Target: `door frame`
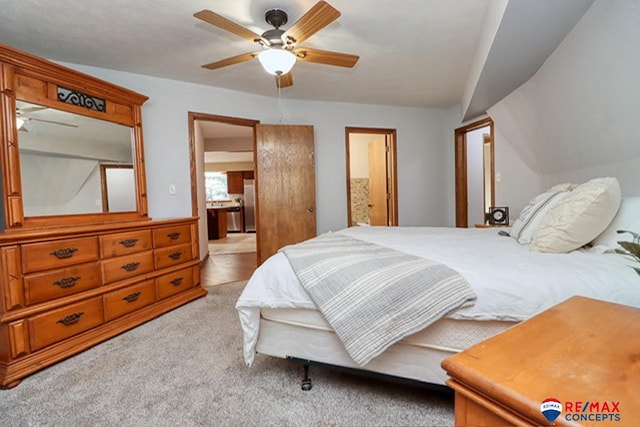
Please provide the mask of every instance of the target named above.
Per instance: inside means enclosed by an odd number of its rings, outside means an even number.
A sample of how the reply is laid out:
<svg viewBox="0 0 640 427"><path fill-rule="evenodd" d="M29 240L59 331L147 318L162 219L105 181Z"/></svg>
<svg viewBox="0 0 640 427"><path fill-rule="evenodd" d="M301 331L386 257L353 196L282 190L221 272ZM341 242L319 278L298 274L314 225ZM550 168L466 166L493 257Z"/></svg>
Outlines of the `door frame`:
<svg viewBox="0 0 640 427"><path fill-rule="evenodd" d="M456 227L468 228L468 211L467 160L467 146L466 135L470 132L485 127L489 127L489 137L491 161L490 163L491 189L491 204L495 207L495 186L494 145L494 121L489 117L474 122L454 130L455 157L455 207Z"/></svg>
<svg viewBox="0 0 640 427"><path fill-rule="evenodd" d="M389 197L388 226L398 226L397 169L396 129L375 128L355 127L345 127L346 165L347 214L347 227L351 227L351 201L350 178L350 134L376 134L385 135L389 141L389 149L388 153L389 157L388 168L387 172Z"/></svg>
<svg viewBox="0 0 640 427"><path fill-rule="evenodd" d="M204 113L194 112L189 111L188 114L188 127L190 154L190 173L192 216L196 217L199 216L197 176L196 167L196 158L197 158L194 127L196 120L210 121L214 121L233 125L250 127L254 130L252 139L254 163L254 179L256 183L259 178L257 175L256 138L256 127L260 124L259 120L241 118ZM256 199L255 211L256 229L256 245L259 245L260 237L258 232L259 210L257 192L257 184L254 188Z"/></svg>

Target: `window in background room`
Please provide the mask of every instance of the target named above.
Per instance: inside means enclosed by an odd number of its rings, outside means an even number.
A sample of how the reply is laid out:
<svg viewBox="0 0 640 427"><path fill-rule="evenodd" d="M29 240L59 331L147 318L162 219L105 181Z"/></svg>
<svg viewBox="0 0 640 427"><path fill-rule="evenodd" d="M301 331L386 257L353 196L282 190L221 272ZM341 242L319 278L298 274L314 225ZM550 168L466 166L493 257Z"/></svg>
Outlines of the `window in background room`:
<svg viewBox="0 0 640 427"><path fill-rule="evenodd" d="M205 172L205 180L206 200L228 200L229 196L227 190L227 176L225 173L217 172Z"/></svg>

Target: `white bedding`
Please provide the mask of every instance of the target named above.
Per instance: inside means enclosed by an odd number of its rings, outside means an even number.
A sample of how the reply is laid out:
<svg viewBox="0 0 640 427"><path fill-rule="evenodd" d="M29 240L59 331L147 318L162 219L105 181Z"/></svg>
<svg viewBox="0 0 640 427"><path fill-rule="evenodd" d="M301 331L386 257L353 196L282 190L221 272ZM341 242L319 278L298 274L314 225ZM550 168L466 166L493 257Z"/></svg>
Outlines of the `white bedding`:
<svg viewBox="0 0 640 427"><path fill-rule="evenodd" d="M498 235L497 229L472 229L425 227L353 227L338 232L360 239L441 262L458 271L469 283L478 297L475 305L457 310L447 316L454 319L522 321L574 295L578 295L640 307L640 278L633 269L629 268L624 257L616 254L602 254L581 250L565 254L544 254L530 252L527 246L521 246L512 238ZM259 330L260 307L281 308L316 308L298 281L285 256L279 252L267 260L255 271L236 304L244 334L244 357L248 366L253 362Z"/></svg>

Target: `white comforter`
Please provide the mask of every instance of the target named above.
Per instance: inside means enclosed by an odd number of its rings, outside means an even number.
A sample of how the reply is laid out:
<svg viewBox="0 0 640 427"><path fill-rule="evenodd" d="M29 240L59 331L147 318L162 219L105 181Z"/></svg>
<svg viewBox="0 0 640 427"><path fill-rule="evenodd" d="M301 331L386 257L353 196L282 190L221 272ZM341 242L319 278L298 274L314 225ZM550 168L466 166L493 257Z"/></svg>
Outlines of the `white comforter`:
<svg viewBox="0 0 640 427"><path fill-rule="evenodd" d="M498 235L498 229L473 229L422 227L356 227L338 231L349 236L441 262L458 271L469 283L478 297L475 305L459 309L446 317L457 319L522 321L574 295L579 295L602 300L640 307L640 276L629 265L625 257L617 254L603 254L582 250L564 254L542 254L530 252L527 246L521 246L512 238ZM279 253L270 258L255 271L236 304L244 334L244 357L248 366L253 362L259 330L260 307L281 308L316 308L298 281L285 256Z"/></svg>

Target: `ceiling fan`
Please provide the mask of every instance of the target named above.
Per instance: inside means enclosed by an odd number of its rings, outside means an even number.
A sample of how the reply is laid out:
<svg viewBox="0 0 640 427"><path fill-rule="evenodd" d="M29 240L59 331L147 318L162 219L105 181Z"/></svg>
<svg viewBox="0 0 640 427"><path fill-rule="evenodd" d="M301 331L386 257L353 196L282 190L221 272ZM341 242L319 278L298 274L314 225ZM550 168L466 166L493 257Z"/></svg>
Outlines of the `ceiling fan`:
<svg viewBox="0 0 640 427"><path fill-rule="evenodd" d="M25 126L26 123L30 121L34 121L52 124L65 126L77 128L78 126L73 124L56 121L48 120L29 116L25 115L31 113L47 109L47 107L39 107L35 106L37 107L19 108L16 109L16 118L17 126L18 130L24 132L29 132Z"/></svg>
<svg viewBox="0 0 640 427"><path fill-rule="evenodd" d="M265 17L266 22L275 28L266 31L260 35L218 14L206 9L194 14L195 17L215 26L261 45L262 51L246 53L203 65L203 68L213 70L227 66L251 60L257 57L260 62L267 72L276 76L276 84L278 88L292 86L293 82L291 69L297 60L315 63L352 68L357 63L359 56L348 54L302 47L300 44L331 23L340 16L340 12L324 1L319 1L287 30L279 28L287 23L289 17L285 11L278 9L266 10Z"/></svg>

